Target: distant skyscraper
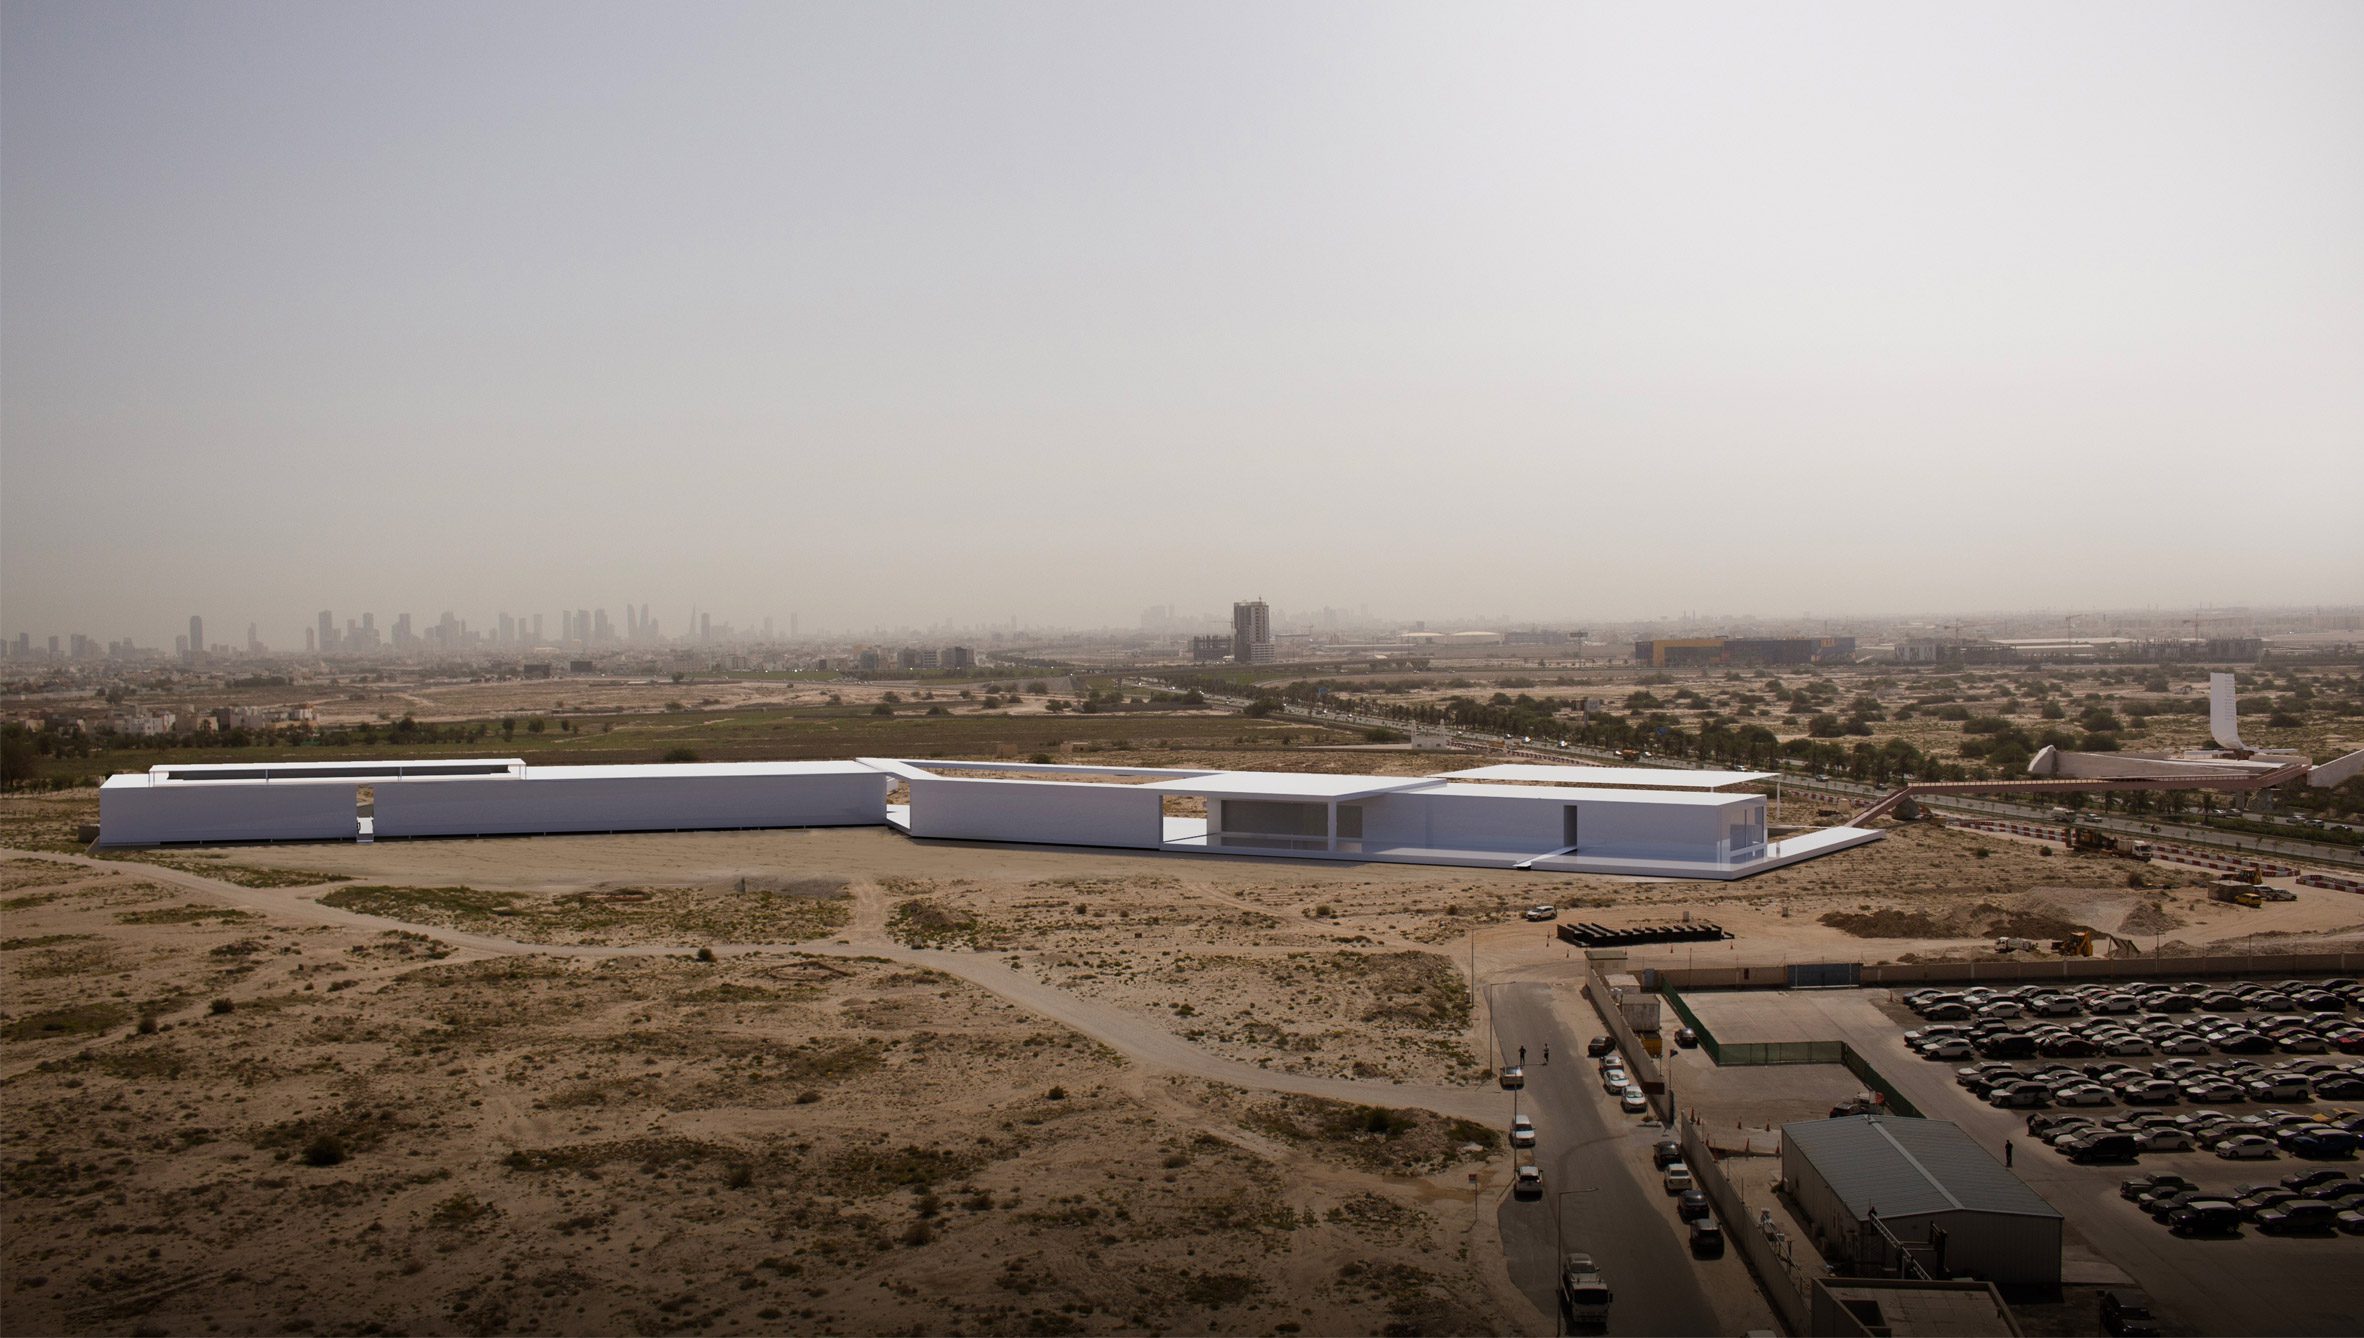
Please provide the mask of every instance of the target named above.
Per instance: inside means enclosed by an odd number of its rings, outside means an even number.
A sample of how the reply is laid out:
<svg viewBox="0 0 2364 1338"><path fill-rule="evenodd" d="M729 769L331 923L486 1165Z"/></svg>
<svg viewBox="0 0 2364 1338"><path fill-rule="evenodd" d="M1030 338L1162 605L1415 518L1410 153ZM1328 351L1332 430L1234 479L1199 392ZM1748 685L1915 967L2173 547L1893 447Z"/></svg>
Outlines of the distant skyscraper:
<svg viewBox="0 0 2364 1338"><path fill-rule="evenodd" d="M701 613L699 617L699 642L704 643L710 643L712 639L712 625L710 613Z"/></svg>
<svg viewBox="0 0 2364 1338"><path fill-rule="evenodd" d="M203 656L206 644L204 639L202 617L193 614L189 620L189 630L187 640L189 651L193 658Z"/></svg>
<svg viewBox="0 0 2364 1338"><path fill-rule="evenodd" d="M319 611L317 618L317 648L320 653L325 654L334 649L337 639L337 633L331 610L324 610Z"/></svg>
<svg viewBox="0 0 2364 1338"><path fill-rule="evenodd" d="M1271 661L1273 657L1268 604L1262 599L1234 604L1233 656L1236 663L1245 664Z"/></svg>
<svg viewBox="0 0 2364 1338"><path fill-rule="evenodd" d="M259 637L259 629L257 625L250 622L247 640L247 648L249 653L258 655L263 653L265 648Z"/></svg>

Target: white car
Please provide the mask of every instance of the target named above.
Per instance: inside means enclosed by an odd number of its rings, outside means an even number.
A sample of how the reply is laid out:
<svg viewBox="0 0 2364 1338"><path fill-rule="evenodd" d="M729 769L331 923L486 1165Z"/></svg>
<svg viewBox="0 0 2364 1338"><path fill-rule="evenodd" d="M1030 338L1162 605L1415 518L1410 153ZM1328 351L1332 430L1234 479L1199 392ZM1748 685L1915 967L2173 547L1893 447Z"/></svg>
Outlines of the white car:
<svg viewBox="0 0 2364 1338"><path fill-rule="evenodd" d="M1694 1178L1685 1163L1679 1161L1670 1164L1664 1169L1662 1181L1666 1194L1679 1194L1694 1187Z"/></svg>
<svg viewBox="0 0 2364 1338"><path fill-rule="evenodd" d="M1625 1070L1620 1067L1612 1067L1603 1070L1602 1079L1604 1090L1613 1097L1623 1092L1630 1084L1630 1080Z"/></svg>
<svg viewBox="0 0 2364 1338"><path fill-rule="evenodd" d="M1543 1174L1539 1166L1528 1164L1517 1167L1513 1189L1515 1196L1523 1198L1540 1198L1543 1192Z"/></svg>
<svg viewBox="0 0 2364 1338"><path fill-rule="evenodd" d="M2257 1135L2241 1135L2219 1142L2214 1149L2217 1156L2226 1159L2275 1159L2279 1154L2273 1140Z"/></svg>
<svg viewBox="0 0 2364 1338"><path fill-rule="evenodd" d="M1556 920L1557 913L1556 907L1546 904L1539 904L1528 908L1523 913L1523 918L1530 922L1540 922Z"/></svg>
<svg viewBox="0 0 2364 1338"><path fill-rule="evenodd" d="M2108 1090L2096 1084L2082 1083L2063 1088L2053 1094L2053 1100L2061 1106L2093 1106L2113 1104L2116 1097Z"/></svg>
<svg viewBox="0 0 2364 1338"><path fill-rule="evenodd" d="M1619 1096L1621 1110L1629 1114L1646 1114L1650 1109L1646 1097L1638 1088L1628 1087Z"/></svg>
<svg viewBox="0 0 2364 1338"><path fill-rule="evenodd" d="M1515 1148L1531 1148L1536 1145L1537 1139L1535 1128L1531 1119L1522 1114L1513 1118L1510 1131L1510 1143Z"/></svg>
<svg viewBox="0 0 2364 1338"><path fill-rule="evenodd" d="M2167 1128L2153 1128L2137 1135L2137 1142L2144 1151L2161 1152L2190 1150L2193 1146L2193 1139L2189 1134L2179 1129Z"/></svg>

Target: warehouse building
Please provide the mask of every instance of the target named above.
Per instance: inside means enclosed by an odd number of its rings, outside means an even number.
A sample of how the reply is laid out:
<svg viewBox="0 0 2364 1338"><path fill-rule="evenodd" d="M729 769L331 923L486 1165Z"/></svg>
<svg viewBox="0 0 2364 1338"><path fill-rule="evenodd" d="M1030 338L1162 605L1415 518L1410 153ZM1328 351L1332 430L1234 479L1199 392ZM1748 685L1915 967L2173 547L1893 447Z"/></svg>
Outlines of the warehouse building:
<svg viewBox="0 0 2364 1338"><path fill-rule="evenodd" d="M885 825L922 839L1729 880L1880 839L1876 831L1841 826L1768 839L1766 796L1741 787L1771 778L1765 773L1500 764L1431 776L1346 775L866 758L846 761L531 767L514 758L463 760L161 767L111 778L101 789L101 845ZM908 802L889 803L899 782Z"/></svg>
<svg viewBox="0 0 2364 1338"><path fill-rule="evenodd" d="M1847 636L1827 637L1755 638L1706 637L1645 639L1634 642L1634 661L1660 668L1738 665L1798 665L1851 662L1856 651L1856 638Z"/></svg>
<svg viewBox="0 0 2364 1338"><path fill-rule="evenodd" d="M109 778L101 787L101 846L285 840L348 840L416 836L479 836L884 824L889 777L853 761L531 767L514 758L244 765L168 765Z"/></svg>
<svg viewBox="0 0 2364 1338"><path fill-rule="evenodd" d="M1971 1276L2005 1287L2057 1288L2061 1278L2062 1216L1956 1125L1944 1121L1872 1115L1788 1124L1783 1127L1783 1187L1807 1223L1823 1256L1835 1269L1877 1274L1906 1269L1908 1259L1934 1276Z"/></svg>

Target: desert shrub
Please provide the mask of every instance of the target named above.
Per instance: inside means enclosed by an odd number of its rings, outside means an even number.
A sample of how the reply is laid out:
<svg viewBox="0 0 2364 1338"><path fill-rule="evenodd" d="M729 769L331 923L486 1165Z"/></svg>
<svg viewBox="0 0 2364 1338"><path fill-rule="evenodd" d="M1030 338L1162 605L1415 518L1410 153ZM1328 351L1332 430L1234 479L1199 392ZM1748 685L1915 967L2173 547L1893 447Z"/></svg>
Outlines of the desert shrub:
<svg viewBox="0 0 2364 1338"><path fill-rule="evenodd" d="M667 763L693 763L699 761L699 755L694 749L684 746L670 748L662 756L661 760Z"/></svg>
<svg viewBox="0 0 2364 1338"><path fill-rule="evenodd" d="M342 1140L333 1134L322 1133L311 1140L302 1150L301 1159L307 1166L321 1167L336 1165L346 1160L347 1150Z"/></svg>
<svg viewBox="0 0 2364 1338"><path fill-rule="evenodd" d="M211 1015L219 1016L228 1014L234 1011L235 1005L233 1001L227 998L215 998L209 1005L208 1010Z"/></svg>
<svg viewBox="0 0 2364 1338"><path fill-rule="evenodd" d="M702 946L695 952L695 960L704 963L713 963L718 959L711 946Z"/></svg>

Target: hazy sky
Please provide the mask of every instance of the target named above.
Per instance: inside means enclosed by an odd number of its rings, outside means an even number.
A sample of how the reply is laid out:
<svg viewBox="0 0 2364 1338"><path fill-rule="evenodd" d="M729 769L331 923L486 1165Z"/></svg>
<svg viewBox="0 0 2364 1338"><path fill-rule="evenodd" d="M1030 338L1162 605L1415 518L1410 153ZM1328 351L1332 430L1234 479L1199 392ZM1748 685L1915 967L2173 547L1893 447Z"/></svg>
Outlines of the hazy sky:
<svg viewBox="0 0 2364 1338"><path fill-rule="evenodd" d="M677 631L692 600L741 623L801 611L807 627L955 618L1131 622L1144 604L1366 604L1404 617L1489 608L1538 617L2364 600L2364 4L1622 5L15 3L0 43L0 628L161 641L204 612L211 639L295 642L313 610L487 614L647 601Z"/></svg>

